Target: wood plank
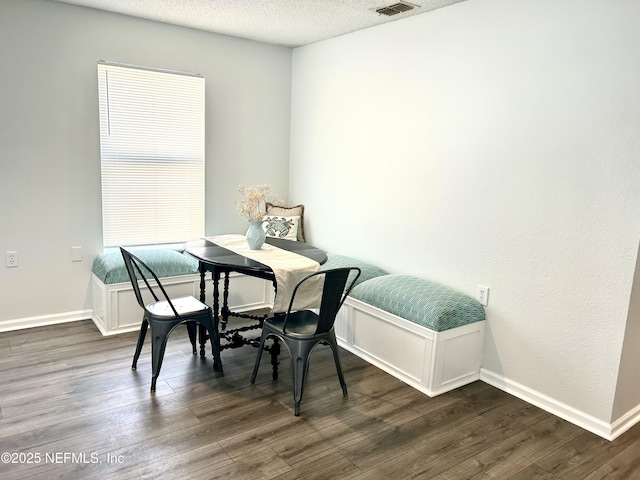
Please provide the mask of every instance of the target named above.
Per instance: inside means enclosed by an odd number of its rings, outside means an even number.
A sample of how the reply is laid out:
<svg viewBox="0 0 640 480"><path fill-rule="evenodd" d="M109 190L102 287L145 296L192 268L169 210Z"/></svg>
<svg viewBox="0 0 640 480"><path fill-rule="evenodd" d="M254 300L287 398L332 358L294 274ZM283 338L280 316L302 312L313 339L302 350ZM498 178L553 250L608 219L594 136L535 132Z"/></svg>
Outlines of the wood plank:
<svg viewBox="0 0 640 480"><path fill-rule="evenodd" d="M343 399L330 350L326 346L313 352L300 418L293 415L292 381L288 353L282 349L279 380L272 381L268 354L264 356L255 388L248 385L257 350L247 347L222 351L225 376L220 378L213 370L210 351L205 360L193 355L184 326L171 333L156 393L149 393L151 371L149 342L145 345L136 371L130 370L137 332L103 338L90 320L0 334L0 451L21 454L55 455L51 461L27 464L0 463L0 479L102 478L285 479L312 478L369 479L373 478L488 479L640 478L637 456L640 446L640 425L633 428L611 443L479 381L431 399L350 353L340 351L350 398ZM97 454L99 462L82 462L81 454L90 460ZM56 456L74 453L74 460Z"/></svg>

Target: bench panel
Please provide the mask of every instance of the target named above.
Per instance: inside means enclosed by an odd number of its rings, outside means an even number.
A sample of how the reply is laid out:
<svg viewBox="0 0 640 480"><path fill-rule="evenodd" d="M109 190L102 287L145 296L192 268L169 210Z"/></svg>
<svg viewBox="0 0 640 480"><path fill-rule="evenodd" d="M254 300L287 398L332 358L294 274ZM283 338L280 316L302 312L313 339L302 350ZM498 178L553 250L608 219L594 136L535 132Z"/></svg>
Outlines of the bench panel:
<svg viewBox="0 0 640 480"><path fill-rule="evenodd" d="M430 368L430 357L425 357L425 343L432 346L432 340L416 332L411 331L391 322L376 322L375 328L372 328L372 318L370 313L354 308L354 324L352 345L377 360L391 365L415 381L420 382L423 376L424 369ZM432 350L427 347L427 351Z"/></svg>

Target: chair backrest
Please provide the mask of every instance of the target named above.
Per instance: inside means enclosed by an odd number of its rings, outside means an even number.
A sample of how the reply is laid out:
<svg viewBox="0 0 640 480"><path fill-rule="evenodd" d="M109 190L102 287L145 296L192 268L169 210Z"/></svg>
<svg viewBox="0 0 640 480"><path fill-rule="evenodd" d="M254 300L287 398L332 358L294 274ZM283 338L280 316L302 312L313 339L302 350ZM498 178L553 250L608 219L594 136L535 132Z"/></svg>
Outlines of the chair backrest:
<svg viewBox="0 0 640 480"><path fill-rule="evenodd" d="M337 314L361 273L360 269L356 267L346 267L342 268L329 269L313 273L302 279L296 286L293 291L291 301L286 316L288 318L295 300L296 293L303 284L312 280L318 277L324 276L323 289L319 312L319 319L315 334L324 333L330 331L333 326ZM286 331L286 317L284 328ZM356 275L351 275L352 271Z"/></svg>
<svg viewBox="0 0 640 480"><path fill-rule="evenodd" d="M155 300L159 302L159 298L155 290L160 290L165 299L169 304L176 316L179 317L178 313L157 276L147 264L139 258L121 246L120 249L136 298L140 306L144 309L145 307L141 292L139 287L138 280L143 280L147 288ZM150 280L154 287L150 284Z"/></svg>

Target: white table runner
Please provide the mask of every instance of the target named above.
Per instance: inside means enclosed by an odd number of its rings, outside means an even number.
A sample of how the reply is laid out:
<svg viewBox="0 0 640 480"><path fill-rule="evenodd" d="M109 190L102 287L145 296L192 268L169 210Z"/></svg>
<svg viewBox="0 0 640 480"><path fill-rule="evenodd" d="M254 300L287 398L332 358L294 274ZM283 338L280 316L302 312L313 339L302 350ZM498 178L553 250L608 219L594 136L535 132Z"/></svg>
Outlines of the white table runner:
<svg viewBox="0 0 640 480"><path fill-rule="evenodd" d="M278 313L287 311L293 290L299 281L306 276L320 270L320 264L309 258L265 243L260 250L251 250L248 246L244 235L229 234L206 237L206 239L222 247L268 266L273 270L276 280L277 288L273 307L273 311ZM298 310L319 307L323 288L323 275L307 282L298 290L292 310Z"/></svg>

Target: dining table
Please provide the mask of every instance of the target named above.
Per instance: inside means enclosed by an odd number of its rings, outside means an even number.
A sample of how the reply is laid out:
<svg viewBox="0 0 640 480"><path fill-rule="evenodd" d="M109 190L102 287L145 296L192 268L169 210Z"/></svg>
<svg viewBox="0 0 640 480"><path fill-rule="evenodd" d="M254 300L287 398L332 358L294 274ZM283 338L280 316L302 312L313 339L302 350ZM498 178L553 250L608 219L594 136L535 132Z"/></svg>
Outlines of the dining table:
<svg viewBox="0 0 640 480"><path fill-rule="evenodd" d="M229 274L234 272L266 280L272 282L275 294L278 292L278 279L272 267L253 258L242 253L220 245L224 236L213 236L190 241L185 244L185 252L195 258L199 262L200 284L200 300L205 303L207 283L206 275L210 272L212 287L212 312L215 326L218 332L221 350L241 347L247 344L258 348L263 321L269 314L256 314L249 312L233 312L229 306ZM327 256L324 251L308 243L275 237L267 236L265 242L268 250L289 252L321 265L327 261ZM274 381L278 376L278 356L280 352L280 345L278 339L274 339L273 344L264 347L271 355L272 375ZM201 325L198 331L201 357L205 358L208 333ZM243 320L242 325L237 326L229 325L230 317ZM258 329L257 335L250 333Z"/></svg>

